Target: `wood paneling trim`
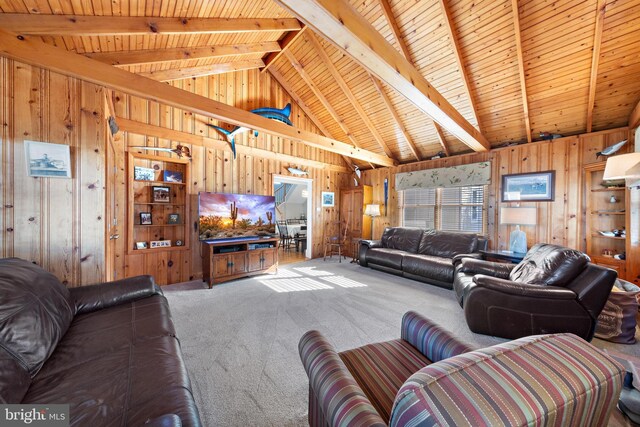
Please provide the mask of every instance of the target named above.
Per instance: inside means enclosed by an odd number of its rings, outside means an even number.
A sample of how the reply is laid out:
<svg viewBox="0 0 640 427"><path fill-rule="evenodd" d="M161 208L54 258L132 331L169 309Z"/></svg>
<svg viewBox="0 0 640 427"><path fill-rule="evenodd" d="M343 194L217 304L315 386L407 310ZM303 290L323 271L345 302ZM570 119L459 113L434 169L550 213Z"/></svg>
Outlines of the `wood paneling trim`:
<svg viewBox="0 0 640 427"><path fill-rule="evenodd" d="M280 19L263 18L259 19L199 18L130 17L59 15L29 14L13 14L1 13L0 18L0 28L20 34L39 35L60 35L77 36L126 34L130 35L139 34L228 33L267 31L287 31L298 30L302 27L297 20L292 18Z"/></svg>

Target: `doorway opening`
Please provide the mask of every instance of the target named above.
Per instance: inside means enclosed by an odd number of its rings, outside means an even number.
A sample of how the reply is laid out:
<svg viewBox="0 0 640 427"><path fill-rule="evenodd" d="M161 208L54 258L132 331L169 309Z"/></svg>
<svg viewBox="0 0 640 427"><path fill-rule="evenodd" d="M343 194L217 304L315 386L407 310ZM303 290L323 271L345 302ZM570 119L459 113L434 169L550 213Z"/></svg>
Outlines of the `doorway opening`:
<svg viewBox="0 0 640 427"><path fill-rule="evenodd" d="M312 257L312 244L313 221L311 196L313 183L313 179L278 175L273 175L273 193L276 199L276 224L278 224L278 231L284 239L280 244L285 246L281 251L279 256L284 263L304 260Z"/></svg>

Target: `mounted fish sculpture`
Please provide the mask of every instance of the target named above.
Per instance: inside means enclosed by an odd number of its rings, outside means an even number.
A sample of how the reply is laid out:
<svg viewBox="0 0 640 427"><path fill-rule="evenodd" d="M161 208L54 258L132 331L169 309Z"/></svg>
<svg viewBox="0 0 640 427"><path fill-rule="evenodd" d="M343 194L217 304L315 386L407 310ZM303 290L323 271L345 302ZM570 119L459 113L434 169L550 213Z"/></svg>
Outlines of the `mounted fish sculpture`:
<svg viewBox="0 0 640 427"><path fill-rule="evenodd" d="M290 103L281 109L267 107L251 110L251 112L266 118L282 122L290 126L293 126L289 118L291 111L291 105ZM236 158L235 137L236 135L250 130L249 128L237 126L231 130L228 130L221 127L206 123L206 125L217 130L225 136L231 147L234 159ZM254 136L258 137L258 131L254 131Z"/></svg>

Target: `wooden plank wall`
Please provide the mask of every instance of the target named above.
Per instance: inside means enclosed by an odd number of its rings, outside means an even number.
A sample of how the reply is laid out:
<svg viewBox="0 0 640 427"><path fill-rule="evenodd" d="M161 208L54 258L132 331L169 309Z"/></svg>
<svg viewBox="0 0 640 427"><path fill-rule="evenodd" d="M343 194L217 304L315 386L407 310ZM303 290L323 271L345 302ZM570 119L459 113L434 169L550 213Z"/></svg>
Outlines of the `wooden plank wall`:
<svg viewBox="0 0 640 427"><path fill-rule="evenodd" d="M2 166L0 185L0 257L19 257L34 262L52 272L66 285L75 286L99 282L104 278L104 189L105 183L104 150L103 89L98 86L0 57L0 123L2 123L0 159ZM72 179L27 177L23 140L33 140L67 145L71 146Z"/></svg>
<svg viewBox="0 0 640 427"><path fill-rule="evenodd" d="M259 158L241 154L234 160L231 151L186 144L192 150L191 175L191 223L197 222L197 195L200 191L273 195L273 174L290 175L286 168L294 165L289 162ZM256 69L233 73L176 81L171 85L247 110L269 106L281 108L291 101L292 105L291 119L295 127L321 133L312 122L268 73L261 74ZM119 239L115 268L118 277L140 274L153 274L159 284L173 283L202 277L201 251L197 233L194 229L190 251L178 251L159 254L119 255L124 253L124 239ZM202 116L121 93L114 93L114 104L117 116L166 128L222 140L218 132L206 126L205 122L225 126ZM313 204L313 257L319 256L322 252L323 224L338 217L339 189L350 184L350 173L337 172L300 165L302 169L308 170L309 175L305 177L313 179L313 194L308 198ZM343 166L344 162L339 155L261 133L256 137L249 131L236 137L236 143L311 160ZM120 150L133 146L175 147L178 142L156 137L123 133L115 147ZM118 174L111 182L120 187L115 190L118 205L124 207L125 156L117 152ZM336 208L319 209L321 191L334 191L336 195ZM126 208L118 209L119 223L125 224Z"/></svg>
<svg viewBox="0 0 640 427"><path fill-rule="evenodd" d="M509 235L514 227L499 225L501 175L506 174L556 170L555 202L521 203L521 206L536 206L538 211L538 224L534 226L523 226L522 230L526 232L529 246L537 242L547 242L585 250L586 244L584 233L585 222L584 165L598 161L595 153L612 144L628 137L629 132L627 127L557 139L552 142L539 142L502 148L485 153L478 153L414 163L409 165L365 171L363 175L363 183L374 186L374 203L384 203L383 183L386 177L389 183L388 215L376 218L374 224L374 236L379 239L385 226L395 226L399 224L398 194L395 190L395 173L452 166L490 160L492 164L492 181L489 187L488 220L488 235L490 239L490 248L507 250ZM630 151L631 144L627 144L620 153Z"/></svg>

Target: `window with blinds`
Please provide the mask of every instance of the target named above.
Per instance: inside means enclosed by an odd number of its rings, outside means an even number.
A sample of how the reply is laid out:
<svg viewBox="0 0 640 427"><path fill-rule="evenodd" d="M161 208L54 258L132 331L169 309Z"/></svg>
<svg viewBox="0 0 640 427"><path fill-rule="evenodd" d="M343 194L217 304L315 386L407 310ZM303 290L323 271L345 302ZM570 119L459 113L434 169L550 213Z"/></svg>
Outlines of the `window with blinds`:
<svg viewBox="0 0 640 427"><path fill-rule="evenodd" d="M466 231L484 233L486 229L485 186L468 186L462 187L412 189L401 191L400 206L402 222L402 226L453 231Z"/></svg>

